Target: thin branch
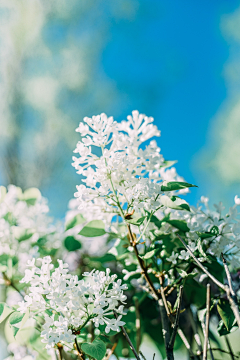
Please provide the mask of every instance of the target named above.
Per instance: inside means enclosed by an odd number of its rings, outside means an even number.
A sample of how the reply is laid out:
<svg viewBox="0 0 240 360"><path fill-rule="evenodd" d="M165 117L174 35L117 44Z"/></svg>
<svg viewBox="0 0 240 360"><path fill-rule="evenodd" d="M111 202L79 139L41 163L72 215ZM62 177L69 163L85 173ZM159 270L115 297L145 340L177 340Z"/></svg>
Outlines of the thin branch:
<svg viewBox="0 0 240 360"><path fill-rule="evenodd" d="M127 224L128 234L129 234L130 244L133 248L138 261L145 279L153 294L155 294L158 299L159 297L159 295L152 282L147 272L147 270L145 266L144 261L140 258L139 253L137 248L137 244L135 242L134 236L131 230L131 228L129 224Z"/></svg>
<svg viewBox="0 0 240 360"><path fill-rule="evenodd" d="M107 356L105 360L109 360L109 359L111 356L111 354L112 356L116 348L118 343L116 342L115 342L111 349L110 350L110 351Z"/></svg>
<svg viewBox="0 0 240 360"><path fill-rule="evenodd" d="M79 347L79 346L77 342L77 338L75 338L75 347L77 351L79 359L81 360L85 360L85 355L84 354Z"/></svg>
<svg viewBox="0 0 240 360"><path fill-rule="evenodd" d="M180 313L182 297L183 293L183 286L180 286L178 299L178 303L176 315L175 319L174 326L171 338L169 343L168 348L173 349L176 337L179 324Z"/></svg>
<svg viewBox="0 0 240 360"><path fill-rule="evenodd" d="M161 316L162 324L162 329L165 347L167 358L169 360L174 359L173 350L173 348L169 348L170 337L170 333L169 322L171 313L170 313L165 295L163 285L164 279L162 273L159 277L160 285L161 299L159 300L159 304Z"/></svg>
<svg viewBox="0 0 240 360"><path fill-rule="evenodd" d="M227 278L229 286L226 285L225 288L226 293L231 307L238 324L239 330L240 328L240 317L238 303L236 295L233 289L231 276L230 273L227 263L223 255L224 254L221 254L222 256L223 263Z"/></svg>
<svg viewBox="0 0 240 360"><path fill-rule="evenodd" d="M141 360L134 347L124 327L122 326L120 326L120 327L122 331L124 336L125 336L126 340L128 343L134 355L137 360ZM117 315L115 311L114 310L114 315L117 320L118 315L117 317Z"/></svg>
<svg viewBox="0 0 240 360"><path fill-rule="evenodd" d="M210 284L207 284L207 291L206 308L206 320L205 331L205 335L203 351L203 360L207 360L208 341L209 333L209 327L210 313L210 309L211 291Z"/></svg>
<svg viewBox="0 0 240 360"><path fill-rule="evenodd" d="M240 357L240 356L239 356L232 354L232 356L231 353L225 350L218 348L212 348L212 351L218 351L223 353L231 355L231 356L233 360L236 358L237 359L239 359Z"/></svg>
<svg viewBox="0 0 240 360"><path fill-rule="evenodd" d="M165 348L167 357L168 360L170 360L174 359L173 355L173 351L170 349L168 349L168 345L170 340L170 336L169 319L163 299L160 299L158 300L160 312L162 325L162 330L164 341Z"/></svg>
<svg viewBox="0 0 240 360"><path fill-rule="evenodd" d="M189 308L189 316L190 322L193 330L194 336L194 338L197 344L198 348L197 355L199 355L201 354L203 350L202 349L201 339L199 334L197 328L196 322L193 316L194 316L192 312L191 308Z"/></svg>
<svg viewBox="0 0 240 360"><path fill-rule="evenodd" d="M221 255L223 263L227 278L229 286L230 292L232 296L236 296L236 295L233 289L231 276L226 260L224 257L223 253L221 253Z"/></svg>
<svg viewBox="0 0 240 360"><path fill-rule="evenodd" d="M58 352L58 356L59 360L63 360L62 352L63 348L63 347L61 343L58 343L57 346Z"/></svg>
<svg viewBox="0 0 240 360"><path fill-rule="evenodd" d="M229 352L230 355L232 360L234 360L234 356L235 356L232 350L232 348L227 336L225 336L225 339Z"/></svg>
<svg viewBox="0 0 240 360"><path fill-rule="evenodd" d="M190 345L187 339L182 330L178 328L177 332L179 336L183 342L185 346L189 352L191 357L195 358L193 359L197 359L197 358L191 349ZM165 304L166 313L169 313L169 317L168 317L172 325L174 324L174 320L171 313L170 314L169 310L165 296L165 294L163 291L162 294L163 300L159 300L164 304ZM160 276L160 278L160 284L162 281ZM170 342L170 339L169 340Z"/></svg>
<svg viewBox="0 0 240 360"><path fill-rule="evenodd" d="M5 272L1 273L3 274L3 277L6 282L7 285L10 286L21 295L21 296L24 300L24 296L26 295L22 294L22 293L16 286L12 281L12 280L9 279Z"/></svg>
<svg viewBox="0 0 240 360"><path fill-rule="evenodd" d="M125 224L127 225L130 242L130 245L133 246L135 254L141 268L146 281L149 286L152 293L152 295L159 303L161 316L161 318L164 313L162 315L161 311L162 307L161 306L161 300L160 295L154 286L148 274L143 260L140 258L135 240L129 224ZM178 328L178 333L180 337L192 356L194 356L194 355L186 338L182 331ZM168 311L167 309L166 307L166 311Z"/></svg>
<svg viewBox="0 0 240 360"><path fill-rule="evenodd" d="M225 291L229 302L236 319L238 324L239 330L240 328L240 316L239 312L237 299L235 294L232 288L231 280L231 276L229 286L223 284L217 280L214 276L209 273L207 269L203 266L195 256L191 250L180 236L179 234L176 234L182 243L191 255L195 261L198 265L213 282L218 286ZM229 270L226 263L225 262L224 268L225 266L225 270L227 273L227 277L230 277ZM231 292L233 292L233 296L232 297Z"/></svg>
<svg viewBox="0 0 240 360"><path fill-rule="evenodd" d="M217 285L222 289L225 291L226 291L226 289L224 285L219 281L210 273L208 271L200 262L196 257L188 246L185 242L181 237L179 234L176 234L180 240L187 250L191 255L195 261L205 274Z"/></svg>
<svg viewBox="0 0 240 360"><path fill-rule="evenodd" d="M141 322L139 309L139 305L138 298L136 297L134 297L135 306L136 320L136 350L138 354L139 352L139 351L141 343Z"/></svg>
<svg viewBox="0 0 240 360"><path fill-rule="evenodd" d="M146 360L146 358L141 351L139 353L143 359L144 360Z"/></svg>

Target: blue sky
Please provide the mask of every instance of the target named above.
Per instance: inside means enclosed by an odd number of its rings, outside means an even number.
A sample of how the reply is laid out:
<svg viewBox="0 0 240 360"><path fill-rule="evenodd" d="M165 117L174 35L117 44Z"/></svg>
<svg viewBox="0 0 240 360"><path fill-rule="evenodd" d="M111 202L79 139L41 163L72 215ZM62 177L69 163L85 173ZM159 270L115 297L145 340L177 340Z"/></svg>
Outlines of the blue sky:
<svg viewBox="0 0 240 360"><path fill-rule="evenodd" d="M109 0L75 0L59 2L49 0L50 6L47 10L41 2L31 2L31 6L16 2L6 17L5 5L0 5L0 14L6 23L0 30L0 45L4 49L0 53L0 86L3 95L0 102L1 119L0 178L2 184L7 185L9 181L23 187L37 186L48 199L52 215L63 218L68 203L81 179L71 164L72 151L80 137L74 131L84 116L90 116L105 112L119 121L136 109L149 116L153 116L163 135L157 141L166 160L178 160L176 167L178 172L186 181L198 185L199 189L193 189L187 200L194 206L201 195L210 196L213 202L224 201L230 205L235 194L240 195L240 148L239 144L240 124L240 74L240 55L240 1L232 0L177 0ZM16 179L10 180L4 167L4 162L14 164L16 159L20 165ZM10 139L10 150L17 158L11 159L6 145Z"/></svg>
<svg viewBox="0 0 240 360"><path fill-rule="evenodd" d="M102 54L102 61L105 73L114 81L116 87L122 95L121 109L113 109L113 114L117 114L119 121L134 109L152 116L163 134L158 141L165 159L178 159L177 170L188 181L199 185L199 190L193 190L188 200L194 204L203 192L205 178L195 171L196 166L193 162L194 155L203 147L207 140L208 130L212 119L227 96L227 91L223 71L224 65L229 56L229 45L223 37L221 30L221 21L223 16L234 11L240 5L239 1L183 1L139 1L135 15L132 19L117 21L113 19L110 26L111 37Z"/></svg>

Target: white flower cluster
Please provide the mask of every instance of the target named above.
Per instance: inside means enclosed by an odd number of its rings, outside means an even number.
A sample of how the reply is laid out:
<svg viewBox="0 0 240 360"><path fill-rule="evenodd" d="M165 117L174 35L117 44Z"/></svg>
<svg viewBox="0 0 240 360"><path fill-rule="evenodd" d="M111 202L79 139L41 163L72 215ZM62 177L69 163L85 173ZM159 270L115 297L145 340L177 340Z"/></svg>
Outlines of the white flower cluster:
<svg viewBox="0 0 240 360"><path fill-rule="evenodd" d="M197 241L201 233L206 233L209 235L203 239L204 243L208 248L207 252L220 258L222 252L227 256L233 267L239 267L240 234L240 220L237 206L240 205L240 199L236 196L234 200L235 204L231 207L228 212L224 214L225 208L221 202L218 205L214 204L215 210L213 211L209 208L208 203L209 199L202 196L200 201L197 207L191 207L191 211L175 211L171 210L171 219L184 220L186 223L190 231L186 233L189 246L193 252L197 247ZM188 261L189 255L188 251L182 250L179 256L174 253L172 255L168 260L174 263L176 262L177 257Z"/></svg>
<svg viewBox="0 0 240 360"><path fill-rule="evenodd" d="M9 344L7 349L12 355L4 359L5 360L36 360L37 358L37 352L33 350L30 350L27 346L21 345L17 344L19 343L14 342Z"/></svg>
<svg viewBox="0 0 240 360"><path fill-rule="evenodd" d="M8 188L0 187L0 255L5 254L18 257L18 268L20 272L25 268L26 262L38 253L38 246L32 246L37 243L38 239L44 236L48 236L49 242L51 238L51 233L55 232L55 227L51 223L52 219L48 215L49 210L46 199L42 197L40 191L34 188L28 189L24 194L21 189L13 185L9 185ZM52 242L50 247L53 247L54 242Z"/></svg>
<svg viewBox="0 0 240 360"><path fill-rule="evenodd" d="M42 259L38 259L41 263L41 268L35 267L35 259L30 262L25 272L25 276L20 282L31 283L29 295L25 296L24 301L19 303L19 311L24 313L29 309L32 314L41 312L45 319L44 329L41 334L47 349L51 348L57 343L63 341L69 343L73 342L76 334L80 333L81 329L91 320L97 328L100 325L105 325L105 332L107 333L111 330L116 331L120 331L119 326L126 324L120 319L124 315L122 303L127 299L122 290L128 289L126 285L122 285L120 279L116 280L117 275L110 275L109 268L106 272L93 271L83 274L87 279L78 281L78 277L68 274L68 266L58 259L59 267L54 269L51 258L47 256ZM113 312L118 313L118 318L113 317Z"/></svg>
<svg viewBox="0 0 240 360"><path fill-rule="evenodd" d="M85 210L89 203L103 207L105 211L114 212L113 207L119 202L122 207L127 204L127 210L131 209L138 210L143 208L153 210L158 208L161 204L159 197L162 181L182 180L182 178L178 177L174 168L166 169L164 159L155 141L151 140L144 150L142 144L155 136L160 136L160 132L153 123L153 118L141 114L137 111L133 111L132 116L128 116L126 121L119 123L103 114L90 118L84 117L84 123L81 122L76 130L82 135L82 140L78 142L77 146L74 152L79 154L81 157L73 157L73 165L76 169L78 173L82 175L84 184L78 186L75 196L79 198L81 208ZM104 199L104 204L100 199L100 198Z"/></svg>

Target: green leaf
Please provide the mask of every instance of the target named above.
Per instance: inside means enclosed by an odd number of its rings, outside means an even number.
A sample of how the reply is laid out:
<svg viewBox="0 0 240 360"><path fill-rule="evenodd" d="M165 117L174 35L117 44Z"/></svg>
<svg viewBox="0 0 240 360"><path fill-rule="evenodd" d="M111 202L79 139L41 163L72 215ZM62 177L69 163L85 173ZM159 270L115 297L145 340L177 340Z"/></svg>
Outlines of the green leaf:
<svg viewBox="0 0 240 360"><path fill-rule="evenodd" d="M21 330L21 329L28 319L29 317L29 312L23 314L17 311L13 313L12 313L9 318L9 323L13 332L14 337L16 336L19 330Z"/></svg>
<svg viewBox="0 0 240 360"><path fill-rule="evenodd" d="M151 258L159 253L160 253L161 249L159 248L157 249L155 249L148 252L143 256L139 256L143 259L146 260Z"/></svg>
<svg viewBox="0 0 240 360"><path fill-rule="evenodd" d="M83 228L78 234L86 237L94 237L101 236L105 234L106 234L105 228L105 224L100 220L94 220L92 221L91 221L85 226Z"/></svg>
<svg viewBox="0 0 240 360"><path fill-rule="evenodd" d="M17 224L17 222L12 213L10 212L9 212L5 214L6 215L2 217L12 226Z"/></svg>
<svg viewBox="0 0 240 360"><path fill-rule="evenodd" d="M12 227L14 237L20 242L23 241L27 240L32 237L33 233L34 235L34 230L30 229L26 229L21 227L15 226Z"/></svg>
<svg viewBox="0 0 240 360"><path fill-rule="evenodd" d="M197 231L198 232L196 232L199 237L201 237L201 239L213 237L213 234L209 232L202 233Z"/></svg>
<svg viewBox="0 0 240 360"><path fill-rule="evenodd" d="M184 232L188 232L190 229L188 227L186 222L182 220L166 220L166 222L170 224L176 228Z"/></svg>
<svg viewBox="0 0 240 360"><path fill-rule="evenodd" d="M161 191L171 191L180 190L186 188L192 187L196 187L198 186L194 185L184 182L168 182L164 181L162 186L161 187Z"/></svg>
<svg viewBox="0 0 240 360"><path fill-rule="evenodd" d="M127 223L129 223L133 225L140 226L144 221L147 217L148 216L143 216L141 217L135 218L128 220L127 219Z"/></svg>
<svg viewBox="0 0 240 360"><path fill-rule="evenodd" d="M0 305L0 323L4 321L14 310L9 307L6 303L1 302Z"/></svg>
<svg viewBox="0 0 240 360"><path fill-rule="evenodd" d="M161 166L162 167L166 167L167 168L173 166L176 162L177 164L177 160L171 161L165 160Z"/></svg>
<svg viewBox="0 0 240 360"><path fill-rule="evenodd" d="M20 323L22 320L25 314L23 314L19 312L15 311L17 312L11 313L13 314L9 317L9 321L10 325L14 325Z"/></svg>
<svg viewBox="0 0 240 360"><path fill-rule="evenodd" d="M64 241L64 245L69 252L74 251L80 249L82 245L81 244L81 243L72 236L67 236L69 237L66 237Z"/></svg>
<svg viewBox="0 0 240 360"><path fill-rule="evenodd" d="M88 355L92 357L97 360L102 360L106 353L106 347L105 343L101 340L97 338L91 343L84 343L81 345L81 349Z"/></svg>
<svg viewBox="0 0 240 360"><path fill-rule="evenodd" d="M231 333L238 329L238 326L237 325L233 325L233 326L229 332L224 324L223 320L219 320L221 321L219 322L217 330L220 336L226 335Z"/></svg>
<svg viewBox="0 0 240 360"><path fill-rule="evenodd" d="M218 312L228 332L229 331L230 331L235 321L235 317L233 313L229 303L228 300L224 299L220 299L218 302L217 307Z"/></svg>
<svg viewBox="0 0 240 360"><path fill-rule="evenodd" d="M76 215L72 218L66 222L65 227L65 229L66 231L76 226L85 222L86 221L82 215L83 214L78 214Z"/></svg>
<svg viewBox="0 0 240 360"><path fill-rule="evenodd" d="M190 208L187 202L184 200L176 196L169 197L166 195L162 195L160 199L161 199L161 203L165 206L173 209L180 210L185 210L190 211Z"/></svg>
<svg viewBox="0 0 240 360"><path fill-rule="evenodd" d="M35 205L36 201L40 198L41 198L41 191L40 193L39 189L32 187L34 188L30 188L25 191L19 196L19 200L25 201L28 205Z"/></svg>

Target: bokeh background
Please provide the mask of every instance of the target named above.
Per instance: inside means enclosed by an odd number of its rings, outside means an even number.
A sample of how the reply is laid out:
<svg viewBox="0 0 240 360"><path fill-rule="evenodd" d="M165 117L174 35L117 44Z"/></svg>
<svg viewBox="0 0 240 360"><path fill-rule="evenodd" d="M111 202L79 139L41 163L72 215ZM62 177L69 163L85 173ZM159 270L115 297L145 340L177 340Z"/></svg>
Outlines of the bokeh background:
<svg viewBox="0 0 240 360"><path fill-rule="evenodd" d="M171 160L178 160L177 171L189 182L200 186L187 196L193 206L201 195L210 196L212 204L221 200L227 205L231 205L234 195L240 194L240 1L232 0L167 0L0 0L0 184L5 185L11 183L25 188L34 186L39 188L48 199L52 214L56 217L62 217L80 179L71 165L72 152L79 137L74 131L83 117L105 112L122 121L134 108L153 117L162 133L158 143L165 158Z"/></svg>

